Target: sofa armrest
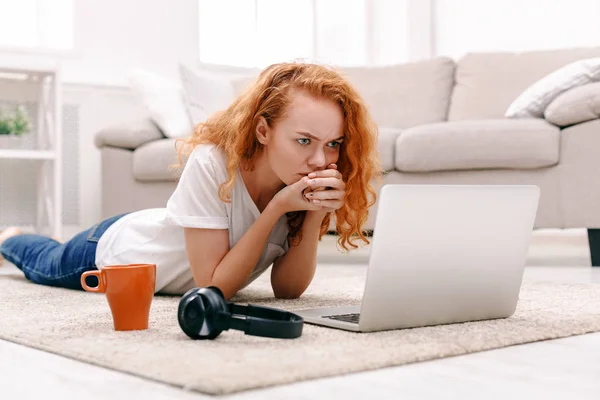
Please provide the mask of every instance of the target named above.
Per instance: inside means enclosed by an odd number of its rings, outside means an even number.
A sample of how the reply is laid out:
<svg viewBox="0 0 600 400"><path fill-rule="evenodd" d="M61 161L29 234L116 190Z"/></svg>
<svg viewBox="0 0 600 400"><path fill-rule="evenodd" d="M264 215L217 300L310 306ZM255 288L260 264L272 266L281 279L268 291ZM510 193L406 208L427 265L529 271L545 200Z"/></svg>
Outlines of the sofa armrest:
<svg viewBox="0 0 600 400"><path fill-rule="evenodd" d="M126 122L109 126L97 132L95 136L95 143L96 147L101 148L106 146L133 150L145 143L164 138L164 136L155 123L150 118L145 118Z"/></svg>
<svg viewBox="0 0 600 400"><path fill-rule="evenodd" d="M563 127L580 123L595 119L600 116L600 81L594 83L586 84L566 91L557 97L549 104L544 112L544 118L549 122L559 127Z"/></svg>

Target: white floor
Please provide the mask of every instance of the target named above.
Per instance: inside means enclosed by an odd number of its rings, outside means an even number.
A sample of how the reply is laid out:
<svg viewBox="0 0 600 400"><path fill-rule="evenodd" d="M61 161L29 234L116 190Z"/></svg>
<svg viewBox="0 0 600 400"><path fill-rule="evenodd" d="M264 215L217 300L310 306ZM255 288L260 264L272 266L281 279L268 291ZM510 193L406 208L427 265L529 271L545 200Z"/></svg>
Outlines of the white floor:
<svg viewBox="0 0 600 400"><path fill-rule="evenodd" d="M507 399L600 399L600 333L510 347L491 351L397 367L240 393L222 399L263 399L365 398L373 396L377 398L452 399ZM65 399L115 399L139 397L146 399L205 399L211 397L182 390L0 340L0 399L60 398ZM525 279L539 281L600 283L600 268L591 268L585 230L546 230L535 232L528 258ZM364 263L368 255L368 246L351 256L339 256L332 239L326 239L319 250L319 268L336 268L335 263ZM0 274L8 272L13 266L0 267Z"/></svg>

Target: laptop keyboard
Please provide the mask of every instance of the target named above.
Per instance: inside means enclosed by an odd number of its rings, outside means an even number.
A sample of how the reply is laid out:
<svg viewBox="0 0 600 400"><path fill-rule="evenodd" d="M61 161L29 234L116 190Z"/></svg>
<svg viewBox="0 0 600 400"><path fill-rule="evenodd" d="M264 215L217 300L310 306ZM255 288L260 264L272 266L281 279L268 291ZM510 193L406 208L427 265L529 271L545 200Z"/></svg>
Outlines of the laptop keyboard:
<svg viewBox="0 0 600 400"><path fill-rule="evenodd" d="M352 313L348 314L342 314L336 315L322 316L322 318L327 318L351 323L358 324L360 314L358 313Z"/></svg>

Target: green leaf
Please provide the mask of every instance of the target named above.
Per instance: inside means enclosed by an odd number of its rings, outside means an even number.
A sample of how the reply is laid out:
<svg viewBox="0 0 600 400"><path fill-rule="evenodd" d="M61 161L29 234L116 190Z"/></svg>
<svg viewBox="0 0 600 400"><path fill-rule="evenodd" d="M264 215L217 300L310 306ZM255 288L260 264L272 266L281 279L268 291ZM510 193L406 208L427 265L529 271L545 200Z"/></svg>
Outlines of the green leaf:
<svg viewBox="0 0 600 400"><path fill-rule="evenodd" d="M8 115L2 110L0 110L0 135L8 135L12 134L17 135L22 135L30 130L30 126L27 114L22 106L18 106L13 116Z"/></svg>

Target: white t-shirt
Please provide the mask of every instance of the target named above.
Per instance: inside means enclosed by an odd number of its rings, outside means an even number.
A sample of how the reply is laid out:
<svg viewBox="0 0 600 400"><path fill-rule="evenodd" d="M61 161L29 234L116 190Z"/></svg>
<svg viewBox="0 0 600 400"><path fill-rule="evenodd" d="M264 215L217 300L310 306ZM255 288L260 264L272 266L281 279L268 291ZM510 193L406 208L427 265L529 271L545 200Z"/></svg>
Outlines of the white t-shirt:
<svg viewBox="0 0 600 400"><path fill-rule="evenodd" d="M218 191L220 184L227 181L226 155L213 145L197 145L191 154L176 188L165 208L150 209L134 212L119 219L102 235L97 245L95 262L99 269L107 265L145 263L157 264L156 292L171 294L182 294L195 286L186 251L183 227L217 229L228 229L230 249L236 244L260 215L259 211L248 192L238 169L231 195L231 202L224 202L219 198ZM266 245L256 265L244 287L248 285L268 268L276 258L285 254L289 249L287 239L288 231L287 220L284 214L272 229Z"/></svg>

